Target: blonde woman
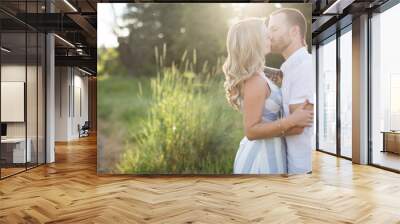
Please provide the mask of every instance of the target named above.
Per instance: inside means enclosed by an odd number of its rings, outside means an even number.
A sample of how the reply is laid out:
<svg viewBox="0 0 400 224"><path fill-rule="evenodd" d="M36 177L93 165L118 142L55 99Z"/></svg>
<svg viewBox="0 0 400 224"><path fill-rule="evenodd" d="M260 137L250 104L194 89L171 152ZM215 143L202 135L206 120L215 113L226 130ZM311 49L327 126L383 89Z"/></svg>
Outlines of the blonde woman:
<svg viewBox="0 0 400 224"><path fill-rule="evenodd" d="M285 143L282 136L289 135L300 134L305 127L311 126L313 122L313 112L305 109L306 101L303 106L287 117L282 118L282 96L279 87L274 84L264 73L265 55L270 52L270 44L264 19L258 18L249 18L238 22L230 27L227 38L227 50L228 56L223 66L223 70L225 75L225 81L224 85L228 101L232 106L243 114L244 129L245 135L241 142L234 161L234 174L282 174L287 172ZM266 72L272 72L272 69L267 69Z"/></svg>

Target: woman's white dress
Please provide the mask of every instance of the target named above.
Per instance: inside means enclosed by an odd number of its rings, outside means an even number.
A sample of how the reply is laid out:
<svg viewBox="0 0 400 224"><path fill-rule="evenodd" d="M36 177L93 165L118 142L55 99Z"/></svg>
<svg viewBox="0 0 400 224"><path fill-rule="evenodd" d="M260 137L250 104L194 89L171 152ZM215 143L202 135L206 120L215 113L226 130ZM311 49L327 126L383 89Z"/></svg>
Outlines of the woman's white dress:
<svg viewBox="0 0 400 224"><path fill-rule="evenodd" d="M280 174L287 173L287 168L286 147L284 138L279 137L275 137L267 139L253 140L248 140L246 136L241 141L234 162L234 174ZM265 101L265 103L262 116L263 122L270 122L275 121L282 116L282 96L280 88L264 75L261 76L266 79L271 91L270 96Z"/></svg>

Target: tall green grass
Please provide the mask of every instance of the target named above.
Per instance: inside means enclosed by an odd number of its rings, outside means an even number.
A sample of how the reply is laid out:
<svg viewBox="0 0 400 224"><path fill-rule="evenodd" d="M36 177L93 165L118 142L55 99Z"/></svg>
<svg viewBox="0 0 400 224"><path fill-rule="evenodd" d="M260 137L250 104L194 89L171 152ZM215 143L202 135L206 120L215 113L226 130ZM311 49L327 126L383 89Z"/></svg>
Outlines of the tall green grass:
<svg viewBox="0 0 400 224"><path fill-rule="evenodd" d="M129 129L128 140L121 160L117 167L120 172L140 174L152 173L163 174L192 174L196 173L211 174L232 174L235 154L243 134L241 115L232 109L225 100L223 86L223 77L216 68L208 68L206 63L197 71L195 52L192 59L187 59L187 52L183 55L179 65L172 64L169 68L164 65L165 55L165 45L160 57L156 48L155 53L159 67L157 77L151 79L150 87L151 91L151 104L148 108L148 114L137 122L141 122Z"/></svg>

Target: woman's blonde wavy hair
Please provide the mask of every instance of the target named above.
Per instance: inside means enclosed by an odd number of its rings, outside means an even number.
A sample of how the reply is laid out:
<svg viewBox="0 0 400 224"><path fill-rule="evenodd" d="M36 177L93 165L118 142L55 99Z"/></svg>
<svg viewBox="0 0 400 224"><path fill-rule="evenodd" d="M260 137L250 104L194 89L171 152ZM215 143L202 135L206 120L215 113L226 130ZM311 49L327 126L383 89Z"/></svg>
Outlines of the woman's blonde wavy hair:
<svg viewBox="0 0 400 224"><path fill-rule="evenodd" d="M265 63L265 53L267 37L266 36L267 28L265 24L265 19L261 18L250 18L239 21L231 26L228 32L226 46L228 55L223 65L223 71L225 75L225 79L224 86L228 102L236 109L240 111L242 107L243 95L242 91L244 82L246 80L258 72L262 71Z"/></svg>

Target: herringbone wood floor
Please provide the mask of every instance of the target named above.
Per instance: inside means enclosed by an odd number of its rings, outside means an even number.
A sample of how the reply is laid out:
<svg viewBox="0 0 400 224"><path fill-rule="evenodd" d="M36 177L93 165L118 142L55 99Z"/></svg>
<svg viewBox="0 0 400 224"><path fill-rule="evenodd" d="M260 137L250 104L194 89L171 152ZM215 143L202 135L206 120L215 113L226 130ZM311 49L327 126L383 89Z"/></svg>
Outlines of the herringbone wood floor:
<svg viewBox="0 0 400 224"><path fill-rule="evenodd" d="M172 223L381 223L400 223L400 175L368 166L353 165L348 161L317 152L314 155L314 174L284 177L280 176L190 177L96 176L96 147L95 136L68 144L58 144L56 148L56 163L40 167L7 179L0 181L0 223Z"/></svg>

